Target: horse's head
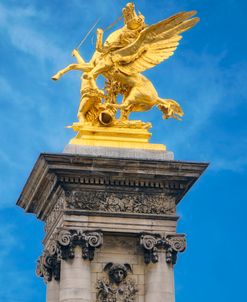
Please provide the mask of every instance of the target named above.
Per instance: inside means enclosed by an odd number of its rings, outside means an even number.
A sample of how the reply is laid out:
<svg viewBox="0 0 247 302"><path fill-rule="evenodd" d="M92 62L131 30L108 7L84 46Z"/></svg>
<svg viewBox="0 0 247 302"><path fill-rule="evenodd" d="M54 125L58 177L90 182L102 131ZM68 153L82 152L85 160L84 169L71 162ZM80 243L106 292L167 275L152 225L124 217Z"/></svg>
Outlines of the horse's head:
<svg viewBox="0 0 247 302"><path fill-rule="evenodd" d="M157 105L158 109L161 110L164 115L163 116L162 115L163 119L174 118L178 120L181 120L181 118L184 114L184 113L180 105L175 101L171 99L165 99L167 100L162 100L162 102Z"/></svg>

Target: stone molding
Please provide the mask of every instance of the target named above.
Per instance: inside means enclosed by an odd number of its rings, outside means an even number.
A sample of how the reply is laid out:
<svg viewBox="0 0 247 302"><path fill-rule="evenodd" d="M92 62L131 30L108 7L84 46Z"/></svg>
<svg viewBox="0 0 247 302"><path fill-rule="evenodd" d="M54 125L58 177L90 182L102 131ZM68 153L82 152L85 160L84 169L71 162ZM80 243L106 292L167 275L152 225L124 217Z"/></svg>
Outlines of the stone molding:
<svg viewBox="0 0 247 302"><path fill-rule="evenodd" d="M56 280L60 280L60 268L61 260L66 260L74 258L74 250L76 246L80 246L82 250L82 259L92 261L94 258L95 249L100 247L103 242L103 236L102 232L98 231L88 231L84 232L83 230L62 230L53 235L55 239L51 240L43 254L40 256L37 262L36 273L39 277L44 277L45 282L49 282L53 278Z"/></svg>
<svg viewBox="0 0 247 302"><path fill-rule="evenodd" d="M168 181L148 180L138 179L126 177L123 179L114 179L114 177L110 177L88 176L81 177L77 176L71 176L69 177L59 177L59 179L58 179L61 183L72 184L79 184L86 185L91 186L89 185L106 186L104 185L115 187L128 187L126 188L132 187L158 189L169 189L182 190L186 188L186 185L183 183L179 183L175 181Z"/></svg>
<svg viewBox="0 0 247 302"><path fill-rule="evenodd" d="M140 244L142 247L144 251L144 261L146 264L153 263L157 263L159 260L159 250L163 249L164 250L166 251L166 262L169 263L175 264L177 259L177 253L179 252L183 252L186 248L186 244L185 235L183 234L168 234L164 236L162 236L159 234L141 234L140 239Z"/></svg>
<svg viewBox="0 0 247 302"><path fill-rule="evenodd" d="M58 214L55 210L49 219L48 218L56 204L61 192L78 190L83 191L106 191L109 195L112 191L117 194L120 192L137 193L144 193L149 196L163 194L174 200L176 205L180 201L196 180L197 180L208 165L207 163L198 163L171 161L147 160L133 159L105 158L89 156L62 154L41 154L33 169L19 198L17 204L29 213L35 213L40 220L44 221L49 220L49 223ZM169 212L170 208L165 210Z"/></svg>
<svg viewBox="0 0 247 302"><path fill-rule="evenodd" d="M66 209L103 212L112 213L146 214L165 215L171 215L175 214L176 210L175 197L168 195L164 193L155 193L137 192L133 193L117 192L95 191L73 191L66 193Z"/></svg>

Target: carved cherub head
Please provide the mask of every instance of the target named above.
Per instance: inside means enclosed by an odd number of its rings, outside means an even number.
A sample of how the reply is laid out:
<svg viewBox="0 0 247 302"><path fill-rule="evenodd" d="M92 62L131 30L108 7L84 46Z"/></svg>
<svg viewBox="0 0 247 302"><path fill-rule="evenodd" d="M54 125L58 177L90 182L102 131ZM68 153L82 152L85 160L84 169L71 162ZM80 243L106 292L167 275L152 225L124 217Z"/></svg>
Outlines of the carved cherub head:
<svg viewBox="0 0 247 302"><path fill-rule="evenodd" d="M110 281L114 283L119 284L127 277L128 273L128 272L132 272L131 266L128 264L117 264L109 263L104 267L104 271L108 272L109 277Z"/></svg>

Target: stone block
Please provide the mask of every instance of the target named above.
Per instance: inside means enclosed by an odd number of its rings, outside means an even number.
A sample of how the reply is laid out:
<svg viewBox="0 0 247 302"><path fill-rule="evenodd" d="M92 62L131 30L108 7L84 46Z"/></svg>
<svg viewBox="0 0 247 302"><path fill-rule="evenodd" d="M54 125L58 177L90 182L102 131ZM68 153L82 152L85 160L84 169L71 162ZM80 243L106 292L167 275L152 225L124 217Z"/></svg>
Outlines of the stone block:
<svg viewBox="0 0 247 302"><path fill-rule="evenodd" d="M144 279L144 272L143 274L139 274L138 277L138 281L137 281L139 285L143 285L145 280Z"/></svg>
<svg viewBox="0 0 247 302"><path fill-rule="evenodd" d="M134 264L133 267L133 273L137 275L143 275L144 273L144 264L139 265L141 264Z"/></svg>
<svg viewBox="0 0 247 302"><path fill-rule="evenodd" d="M91 263L91 272L93 273L102 272L103 268L102 263L93 263L95 262Z"/></svg>
<svg viewBox="0 0 247 302"><path fill-rule="evenodd" d="M122 148L110 147L88 146L82 146L78 145L68 144L64 149L63 153L68 154L72 154L88 156L106 157L115 158L139 159L152 160L174 160L174 156L173 152L160 150L161 151L153 150L136 149Z"/></svg>

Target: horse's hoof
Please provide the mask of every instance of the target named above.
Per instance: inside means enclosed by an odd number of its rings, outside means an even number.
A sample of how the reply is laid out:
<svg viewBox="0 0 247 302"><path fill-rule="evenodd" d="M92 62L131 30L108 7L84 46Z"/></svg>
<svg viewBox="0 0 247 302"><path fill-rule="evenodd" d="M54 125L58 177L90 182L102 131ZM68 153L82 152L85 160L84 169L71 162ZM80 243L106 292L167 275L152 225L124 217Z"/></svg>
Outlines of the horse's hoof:
<svg viewBox="0 0 247 302"><path fill-rule="evenodd" d="M54 75L53 77L52 75L52 80L56 81L57 79L58 81L59 77L58 75Z"/></svg>

